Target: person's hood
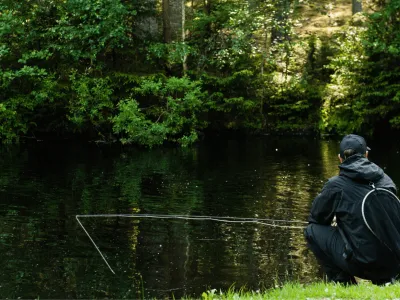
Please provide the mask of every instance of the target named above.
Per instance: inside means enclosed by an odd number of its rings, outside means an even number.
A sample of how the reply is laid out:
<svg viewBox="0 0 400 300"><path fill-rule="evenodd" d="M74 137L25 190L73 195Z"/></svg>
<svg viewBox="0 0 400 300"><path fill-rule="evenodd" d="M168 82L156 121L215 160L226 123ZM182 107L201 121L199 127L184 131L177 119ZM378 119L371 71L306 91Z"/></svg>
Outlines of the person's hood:
<svg viewBox="0 0 400 300"><path fill-rule="evenodd" d="M355 154L347 159L341 164L339 166L340 170L340 174L356 180L364 180L372 182L376 182L380 180L384 175L384 171L378 166L360 154Z"/></svg>

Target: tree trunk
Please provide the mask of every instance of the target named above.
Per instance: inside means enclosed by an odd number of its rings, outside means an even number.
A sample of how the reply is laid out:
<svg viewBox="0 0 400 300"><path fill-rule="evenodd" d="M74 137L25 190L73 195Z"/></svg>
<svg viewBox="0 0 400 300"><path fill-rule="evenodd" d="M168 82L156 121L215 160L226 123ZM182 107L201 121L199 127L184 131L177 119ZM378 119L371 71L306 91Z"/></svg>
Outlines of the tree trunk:
<svg viewBox="0 0 400 300"><path fill-rule="evenodd" d="M211 11L211 7L212 3L211 5L211 0L204 0L204 7L207 15L210 15Z"/></svg>
<svg viewBox="0 0 400 300"><path fill-rule="evenodd" d="M185 27L185 16L186 18L185 9L185 0L181 0L182 18L181 33L182 31L182 43L186 42L185 41L186 36ZM187 64L187 55L185 54L184 53L182 65L183 70L183 74L186 75L188 69Z"/></svg>
<svg viewBox="0 0 400 300"><path fill-rule="evenodd" d="M268 23L264 24L264 34L262 46L263 50L262 53L261 74L261 78L264 83L264 76L266 61L269 60L270 56L270 52L272 33L270 27ZM260 107L260 114L261 114L263 118L262 125L264 127L266 123L266 119L264 115L264 111L265 91L265 84L266 83L262 84L262 91Z"/></svg>
<svg viewBox="0 0 400 300"><path fill-rule="evenodd" d="M362 12L362 0L352 0L352 13L353 15L359 12Z"/></svg>
<svg viewBox="0 0 400 300"><path fill-rule="evenodd" d="M283 0L281 1L277 1L275 5L276 5L276 10L274 18L275 19L277 24L280 24L280 26L273 28L272 35L272 40L280 42L282 42L288 39L288 34L287 32L284 28L280 27L288 21L288 15L290 8L290 0Z"/></svg>
<svg viewBox="0 0 400 300"><path fill-rule="evenodd" d="M163 25L163 38L165 43L171 43L172 39L171 29L170 14L169 4L169 0L162 0L162 5Z"/></svg>
<svg viewBox="0 0 400 300"><path fill-rule="evenodd" d="M182 32L181 34L182 26L182 17L184 14L184 2L186 1L180 0L169 0L169 16L171 33L171 37L172 41L180 41L182 37Z"/></svg>
<svg viewBox="0 0 400 300"><path fill-rule="evenodd" d="M261 71L261 75L263 75L266 61L269 59L269 55L271 44L272 33L270 28L269 28L268 24L264 24L264 33L262 47L262 56Z"/></svg>

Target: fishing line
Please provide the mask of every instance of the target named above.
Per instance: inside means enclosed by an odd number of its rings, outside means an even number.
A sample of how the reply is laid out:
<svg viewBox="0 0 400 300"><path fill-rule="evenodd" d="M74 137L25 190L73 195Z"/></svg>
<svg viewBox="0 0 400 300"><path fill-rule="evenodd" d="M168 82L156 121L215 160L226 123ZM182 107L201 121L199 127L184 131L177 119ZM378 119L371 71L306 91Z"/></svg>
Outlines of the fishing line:
<svg viewBox="0 0 400 300"><path fill-rule="evenodd" d="M178 219L201 220L232 220L235 222L239 223L247 221L267 221L275 223L275 222L280 223L278 222L291 223L296 223L307 224L307 222L299 220L281 220L277 219L259 218L247 218L231 217L209 216L184 215L176 215L154 214L95 214L95 215L92 214L88 215L77 215L78 218L83 217L115 217L138 218L147 218L170 219L174 219L174 218Z"/></svg>
<svg viewBox="0 0 400 300"><path fill-rule="evenodd" d="M87 235L97 250L101 256L103 260L104 260L111 272L115 275L115 273L103 255L98 247L89 234L85 228L80 221L77 215L76 218L79 224Z"/></svg>
<svg viewBox="0 0 400 300"><path fill-rule="evenodd" d="M307 222L302 221L298 220L284 220L261 218L247 218L229 217L207 216L174 215L156 214L97 214L95 215L76 215L76 219L77 221L91 241L112 273L115 275L115 273L90 235L83 225L80 221L79 218L117 217L126 218L139 218L162 219L172 219L212 221L228 223L238 223L242 224L247 223L252 223L267 226L288 229L305 229ZM275 224L278 223L290 223L294 224L297 223L297 225L287 225Z"/></svg>

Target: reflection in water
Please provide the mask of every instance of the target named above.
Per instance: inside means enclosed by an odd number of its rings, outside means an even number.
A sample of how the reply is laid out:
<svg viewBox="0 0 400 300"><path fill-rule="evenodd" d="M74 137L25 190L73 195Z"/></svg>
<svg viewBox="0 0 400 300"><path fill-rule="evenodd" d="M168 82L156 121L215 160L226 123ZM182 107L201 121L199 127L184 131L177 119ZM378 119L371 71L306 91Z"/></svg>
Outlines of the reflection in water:
<svg viewBox="0 0 400 300"><path fill-rule="evenodd" d="M197 295L210 288L227 289L233 284L237 287L246 286L252 289L268 288L289 280L309 282L320 278L316 261L306 248L302 230L272 227L259 224L221 223L207 220L100 218L81 220L117 274L112 274L75 220L76 214L165 214L226 216L244 218L267 218L305 221L312 201L326 180L337 173L337 142L297 138L268 138L266 139L218 140L206 142L193 149L159 149L148 151L121 148L74 145L50 145L40 144L0 148L0 211L1 217L0 250L3 255L0 294L4 298L105 298L131 298L146 297L179 297L184 294ZM396 180L395 171L385 170Z"/></svg>

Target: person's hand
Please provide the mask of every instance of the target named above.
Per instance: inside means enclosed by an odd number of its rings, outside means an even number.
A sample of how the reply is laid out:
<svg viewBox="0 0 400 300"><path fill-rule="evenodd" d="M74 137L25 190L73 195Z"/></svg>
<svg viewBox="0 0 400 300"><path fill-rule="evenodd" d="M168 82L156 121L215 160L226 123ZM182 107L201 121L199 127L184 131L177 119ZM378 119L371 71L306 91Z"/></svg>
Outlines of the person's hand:
<svg viewBox="0 0 400 300"><path fill-rule="evenodd" d="M336 227L337 226L336 217L335 215L331 223L331 227L332 226Z"/></svg>

